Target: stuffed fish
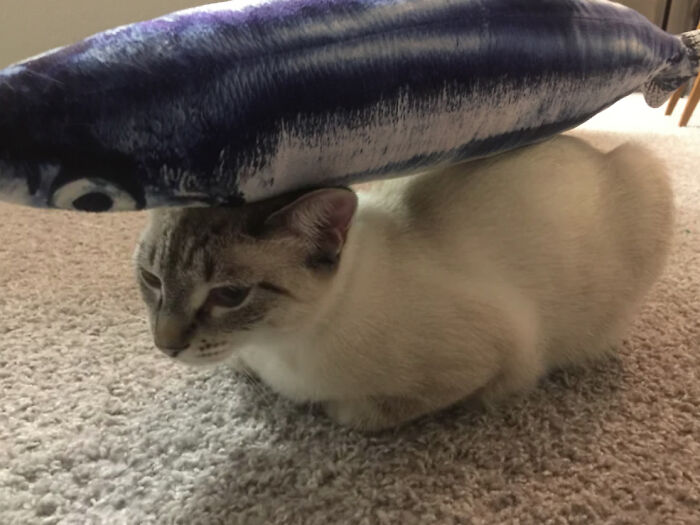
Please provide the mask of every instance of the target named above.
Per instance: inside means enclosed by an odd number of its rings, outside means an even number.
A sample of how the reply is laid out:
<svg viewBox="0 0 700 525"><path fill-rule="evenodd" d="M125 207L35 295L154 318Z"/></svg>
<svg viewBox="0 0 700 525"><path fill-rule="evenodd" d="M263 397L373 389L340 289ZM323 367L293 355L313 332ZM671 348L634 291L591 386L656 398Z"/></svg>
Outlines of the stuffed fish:
<svg viewBox="0 0 700 525"><path fill-rule="evenodd" d="M699 71L700 32L691 32L677 37L661 31L635 11L605 0L273 0L256 4L223 1L97 34L79 43L46 53L0 70L0 199L27 205L94 211L143 209L163 206L232 205L256 201L306 187L341 185L410 174L472 158L483 157L539 141L580 124L625 95L641 89L650 105L659 106L674 90Z"/></svg>

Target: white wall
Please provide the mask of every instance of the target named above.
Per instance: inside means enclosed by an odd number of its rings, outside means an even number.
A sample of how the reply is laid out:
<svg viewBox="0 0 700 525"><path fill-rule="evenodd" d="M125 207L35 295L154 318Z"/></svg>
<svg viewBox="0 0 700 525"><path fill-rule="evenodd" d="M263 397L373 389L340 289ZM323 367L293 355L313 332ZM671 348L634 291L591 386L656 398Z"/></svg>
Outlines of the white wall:
<svg viewBox="0 0 700 525"><path fill-rule="evenodd" d="M25 58L56 47L72 43L97 32L128 23L148 19L177 10L215 1L199 0L0 0L0 68Z"/></svg>
<svg viewBox="0 0 700 525"><path fill-rule="evenodd" d="M672 33L680 33L695 28L695 24L697 19L700 14L700 0L672 0L669 16L667 30ZM617 2L637 10L657 25L662 25L667 0L615 0Z"/></svg>
<svg viewBox="0 0 700 525"><path fill-rule="evenodd" d="M700 0L673 0L669 18L668 30L673 33L680 33L695 28L698 18L700 18Z"/></svg>
<svg viewBox="0 0 700 525"><path fill-rule="evenodd" d="M211 0L0 0L0 68L22 59L53 48L75 42L96 32L124 24L155 17L175 10L215 1ZM673 0L673 8L669 30L673 32L681 32L689 29L692 16L697 16L700 0ZM623 0L620 2L638 10L657 24L661 24L665 0Z"/></svg>
<svg viewBox="0 0 700 525"><path fill-rule="evenodd" d="M632 8L638 11L654 23L660 26L662 22L666 0L616 0L617 2Z"/></svg>

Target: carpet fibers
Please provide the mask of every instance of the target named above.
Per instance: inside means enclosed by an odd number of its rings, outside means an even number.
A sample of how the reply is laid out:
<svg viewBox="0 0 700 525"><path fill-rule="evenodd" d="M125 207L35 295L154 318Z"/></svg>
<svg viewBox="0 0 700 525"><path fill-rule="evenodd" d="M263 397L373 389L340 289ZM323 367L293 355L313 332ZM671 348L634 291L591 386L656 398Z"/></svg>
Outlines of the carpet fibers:
<svg viewBox="0 0 700 525"><path fill-rule="evenodd" d="M700 133L697 123L682 131L659 110L648 110L639 97L632 95L574 132L608 148L634 137L645 142L665 158L673 174L679 210L675 248L670 265L620 349L619 357L588 369L556 373L536 391L495 414L476 413L463 406L386 434L366 436L335 427L313 408L296 407L223 368L196 371L172 363L153 348L130 268L130 256L144 218L142 214L90 215L39 211L0 204L0 524L70 523L291 524L518 524L571 523L651 524L700 523Z"/></svg>

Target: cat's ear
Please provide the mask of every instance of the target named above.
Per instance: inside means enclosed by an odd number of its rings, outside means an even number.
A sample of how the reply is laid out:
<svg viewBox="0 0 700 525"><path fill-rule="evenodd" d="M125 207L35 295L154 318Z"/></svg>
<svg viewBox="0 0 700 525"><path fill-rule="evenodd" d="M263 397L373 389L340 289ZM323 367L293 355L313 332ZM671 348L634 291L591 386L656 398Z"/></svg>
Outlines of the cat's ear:
<svg viewBox="0 0 700 525"><path fill-rule="evenodd" d="M265 222L264 227L266 232L293 234L307 241L318 250L321 257L327 257L329 262L334 262L339 255L345 243L350 226L358 204L357 196L352 190L341 188L332 188L313 191L304 195L270 215Z"/></svg>

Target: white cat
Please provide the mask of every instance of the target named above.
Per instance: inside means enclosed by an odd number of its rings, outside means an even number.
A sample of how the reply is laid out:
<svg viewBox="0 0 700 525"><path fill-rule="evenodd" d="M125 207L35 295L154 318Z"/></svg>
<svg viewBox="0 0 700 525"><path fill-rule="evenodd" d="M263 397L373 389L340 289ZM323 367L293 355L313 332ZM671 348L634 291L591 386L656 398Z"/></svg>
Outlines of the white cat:
<svg viewBox="0 0 700 525"><path fill-rule="evenodd" d="M277 392L300 402L322 402L335 421L368 431L393 426L472 396L489 403L531 388L548 370L600 357L615 344L664 265L673 233L673 197L664 167L644 148L627 144L606 155L574 137L560 137L543 144L438 171L376 184L358 196L349 189L323 189L230 209L166 209L154 211L136 256L138 277L149 310L155 343L170 355L190 364L203 364L238 359Z"/></svg>

